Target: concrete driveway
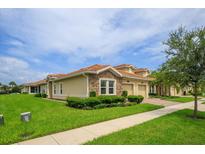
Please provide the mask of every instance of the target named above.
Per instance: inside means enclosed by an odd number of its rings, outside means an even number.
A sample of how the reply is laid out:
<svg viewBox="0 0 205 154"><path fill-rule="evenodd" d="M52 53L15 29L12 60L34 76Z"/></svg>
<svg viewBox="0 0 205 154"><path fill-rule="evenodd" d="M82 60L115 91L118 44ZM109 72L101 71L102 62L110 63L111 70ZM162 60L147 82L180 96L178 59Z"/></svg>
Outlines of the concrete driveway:
<svg viewBox="0 0 205 154"><path fill-rule="evenodd" d="M145 98L143 102L146 103L157 105L161 105L167 107L165 106L170 106L178 104L181 104L178 102L176 102L164 100L157 98L146 98L146 100Z"/></svg>

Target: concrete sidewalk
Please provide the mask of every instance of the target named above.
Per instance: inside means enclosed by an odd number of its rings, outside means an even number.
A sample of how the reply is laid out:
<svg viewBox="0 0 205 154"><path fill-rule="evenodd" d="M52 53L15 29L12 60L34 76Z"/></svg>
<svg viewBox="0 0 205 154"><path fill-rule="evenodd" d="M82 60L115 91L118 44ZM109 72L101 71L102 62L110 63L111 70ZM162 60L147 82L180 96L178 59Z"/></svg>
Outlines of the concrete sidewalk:
<svg viewBox="0 0 205 154"><path fill-rule="evenodd" d="M95 138L115 132L132 126L137 125L142 123L162 116L182 109L189 108L193 108L193 102L187 102L189 103L184 103L178 104L155 110L147 112L137 114L124 117L99 123L86 126L54 134L25 141L17 143L19 145L57 145L76 144L82 144L94 139Z"/></svg>

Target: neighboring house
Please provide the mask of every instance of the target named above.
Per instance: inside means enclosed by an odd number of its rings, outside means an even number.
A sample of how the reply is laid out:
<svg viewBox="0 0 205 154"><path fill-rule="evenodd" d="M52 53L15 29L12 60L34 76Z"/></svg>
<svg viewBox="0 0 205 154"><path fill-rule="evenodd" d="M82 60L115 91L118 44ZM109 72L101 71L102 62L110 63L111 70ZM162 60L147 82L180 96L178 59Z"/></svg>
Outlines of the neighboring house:
<svg viewBox="0 0 205 154"><path fill-rule="evenodd" d="M151 94L155 94L161 96L180 96L187 95L191 89L190 88L178 89L174 86L170 86L158 85L150 85L149 93Z"/></svg>
<svg viewBox="0 0 205 154"><path fill-rule="evenodd" d="M4 91L3 85L0 85L0 93Z"/></svg>
<svg viewBox="0 0 205 154"><path fill-rule="evenodd" d="M40 80L35 82L23 84L23 88L21 90L22 93L36 94L37 93L47 93L47 81L45 78L44 80Z"/></svg>
<svg viewBox="0 0 205 154"><path fill-rule="evenodd" d="M21 92L37 93L41 92L42 86L46 86L46 93L48 94L48 98L61 99L65 99L69 96L84 97L88 97L91 91L95 91L97 95L121 95L123 90L127 90L129 95L141 95L147 98L149 91L149 70L145 69L137 68L132 65L126 64L119 65L114 67L109 65L101 65L97 64L66 74L54 74L48 75L46 79L32 83L26 84Z"/></svg>

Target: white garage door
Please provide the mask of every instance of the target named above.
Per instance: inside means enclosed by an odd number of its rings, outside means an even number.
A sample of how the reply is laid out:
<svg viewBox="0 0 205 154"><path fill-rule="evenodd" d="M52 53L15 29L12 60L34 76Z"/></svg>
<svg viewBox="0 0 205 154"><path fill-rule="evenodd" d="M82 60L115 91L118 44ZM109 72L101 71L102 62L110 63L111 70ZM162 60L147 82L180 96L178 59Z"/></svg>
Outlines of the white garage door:
<svg viewBox="0 0 205 154"><path fill-rule="evenodd" d="M142 95L142 96L146 97L146 85L138 85L138 95Z"/></svg>
<svg viewBox="0 0 205 154"><path fill-rule="evenodd" d="M134 94L133 91L134 91L133 88L133 84L123 84L122 87L123 87L123 91L126 91L124 90L128 91L128 95L133 95Z"/></svg>

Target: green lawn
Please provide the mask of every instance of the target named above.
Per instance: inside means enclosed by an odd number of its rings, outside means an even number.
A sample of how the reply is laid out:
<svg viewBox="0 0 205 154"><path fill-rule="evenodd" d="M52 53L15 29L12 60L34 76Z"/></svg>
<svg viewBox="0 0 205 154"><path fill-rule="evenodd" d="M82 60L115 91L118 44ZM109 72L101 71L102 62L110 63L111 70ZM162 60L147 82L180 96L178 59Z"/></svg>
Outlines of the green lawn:
<svg viewBox="0 0 205 154"><path fill-rule="evenodd" d="M0 114L4 114L5 120L5 125L0 127L0 144L7 144L14 143L19 141L26 140L21 136L26 132L31 135L27 139L45 135L61 131L79 127L95 123L128 115L139 113L156 109L163 107L155 105L147 104L141 104L132 106L124 107L117 107L109 108L94 110L83 110L71 108L67 107L64 103L60 103L55 101L51 101L40 98L37 98L32 95L25 95L18 94L14 95L0 95ZM32 114L32 118L31 122L25 124L20 121L20 113L30 111Z"/></svg>
<svg viewBox="0 0 205 154"><path fill-rule="evenodd" d="M194 101L194 98L192 97L185 97L171 96L164 96L159 98L169 101L179 102L184 103Z"/></svg>
<svg viewBox="0 0 205 154"><path fill-rule="evenodd" d="M194 120L187 116L187 115L191 115L193 111L186 109L188 110L183 110L161 117L133 127L102 137L99 138L87 143L88 144L96 144L105 145L110 144L125 145L129 144L152 145L163 144L174 145L189 144L193 145L200 144L205 144L205 119L200 119ZM205 112L201 112L200 115L205 117Z"/></svg>

